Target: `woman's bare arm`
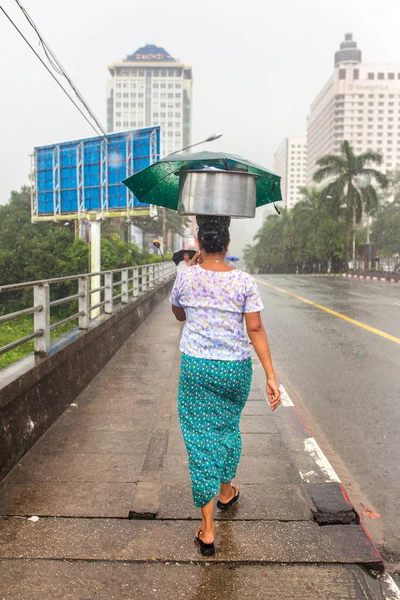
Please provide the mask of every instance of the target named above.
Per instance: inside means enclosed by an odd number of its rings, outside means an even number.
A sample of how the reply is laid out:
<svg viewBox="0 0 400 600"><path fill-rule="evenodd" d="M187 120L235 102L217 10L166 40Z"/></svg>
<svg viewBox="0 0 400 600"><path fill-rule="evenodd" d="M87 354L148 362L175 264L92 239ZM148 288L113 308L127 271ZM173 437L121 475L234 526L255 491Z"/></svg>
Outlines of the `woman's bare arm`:
<svg viewBox="0 0 400 600"><path fill-rule="evenodd" d="M263 367L267 378L267 392L271 408L274 410L280 405L280 392L277 384L268 341L266 332L262 322L261 317L259 312L254 312L252 313L245 313L246 329L252 344Z"/></svg>
<svg viewBox="0 0 400 600"><path fill-rule="evenodd" d="M183 322L186 320L186 315L184 310L182 307L178 307L174 305L172 305L172 310L175 316L178 321Z"/></svg>

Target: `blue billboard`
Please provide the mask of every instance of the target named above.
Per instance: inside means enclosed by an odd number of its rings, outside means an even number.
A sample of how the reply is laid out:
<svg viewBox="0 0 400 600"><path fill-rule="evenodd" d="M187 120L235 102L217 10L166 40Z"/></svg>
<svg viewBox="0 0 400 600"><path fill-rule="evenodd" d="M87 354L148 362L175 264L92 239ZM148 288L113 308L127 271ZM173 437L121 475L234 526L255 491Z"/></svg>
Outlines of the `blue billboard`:
<svg viewBox="0 0 400 600"><path fill-rule="evenodd" d="M133 194L121 183L124 179L155 162L160 159L160 127L157 126L111 134L104 137L94 137L34 148L34 177L35 185L32 196L32 217L34 221L45 220L90 219L95 215L103 217L139 215L149 214L149 205L139 202Z"/></svg>

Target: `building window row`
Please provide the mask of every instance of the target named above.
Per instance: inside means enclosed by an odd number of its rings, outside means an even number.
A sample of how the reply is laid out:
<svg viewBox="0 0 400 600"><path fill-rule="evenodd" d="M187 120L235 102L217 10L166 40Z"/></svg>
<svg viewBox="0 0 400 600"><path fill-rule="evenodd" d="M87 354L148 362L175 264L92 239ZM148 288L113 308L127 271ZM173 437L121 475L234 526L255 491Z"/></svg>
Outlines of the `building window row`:
<svg viewBox="0 0 400 600"><path fill-rule="evenodd" d="M115 70L115 75L121 77L145 77L147 73L154 77L182 77L182 69L171 68L153 69L155 68L143 69L122 67Z"/></svg>
<svg viewBox="0 0 400 600"><path fill-rule="evenodd" d="M369 80L374 80L375 78L379 80L383 80L387 78L389 80L394 80L396 77L396 73L392 72L386 73L380 72L376 73L372 72L369 72L367 76ZM397 73L397 79L400 79L400 73Z"/></svg>

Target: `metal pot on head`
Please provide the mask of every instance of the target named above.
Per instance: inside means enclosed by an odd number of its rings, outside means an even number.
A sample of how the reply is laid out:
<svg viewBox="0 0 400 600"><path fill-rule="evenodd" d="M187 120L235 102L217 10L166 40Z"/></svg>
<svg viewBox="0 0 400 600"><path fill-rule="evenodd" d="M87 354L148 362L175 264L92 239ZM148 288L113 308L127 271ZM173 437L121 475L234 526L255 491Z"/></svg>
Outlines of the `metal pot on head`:
<svg viewBox="0 0 400 600"><path fill-rule="evenodd" d="M204 215L240 218L254 218L256 209L256 182L257 176L243 171L230 171L215 169L205 169L203 170L189 170L180 172L180 187L178 213L182 215Z"/></svg>

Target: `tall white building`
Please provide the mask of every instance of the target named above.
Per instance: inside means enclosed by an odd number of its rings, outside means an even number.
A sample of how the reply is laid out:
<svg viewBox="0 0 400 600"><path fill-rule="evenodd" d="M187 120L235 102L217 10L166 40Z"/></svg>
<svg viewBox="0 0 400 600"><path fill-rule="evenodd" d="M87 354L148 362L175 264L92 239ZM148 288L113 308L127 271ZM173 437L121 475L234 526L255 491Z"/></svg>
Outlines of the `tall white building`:
<svg viewBox="0 0 400 600"><path fill-rule="evenodd" d="M107 116L108 132L114 132L156 125L161 125L162 137L161 155L167 154L190 144L191 136L192 88L192 68L172 58L163 48L151 44L140 48L121 62L114 63L108 66L112 78L108 85Z"/></svg>
<svg viewBox="0 0 400 600"><path fill-rule="evenodd" d="M339 153L341 144L345 139L351 143L356 153L372 150L380 152L383 156L383 164L380 168L384 171L400 168L400 64L362 64L362 54L353 38L352 34L348 33L335 54L334 70L328 81L319 93L312 104L307 127L307 185L312 185L312 178L315 171L317 160L328 153Z"/></svg>
<svg viewBox="0 0 400 600"><path fill-rule="evenodd" d="M281 190L285 209L291 209L301 199L300 188L306 185L307 144L306 136L300 137L289 137L285 138L274 155L274 172L281 177Z"/></svg>

